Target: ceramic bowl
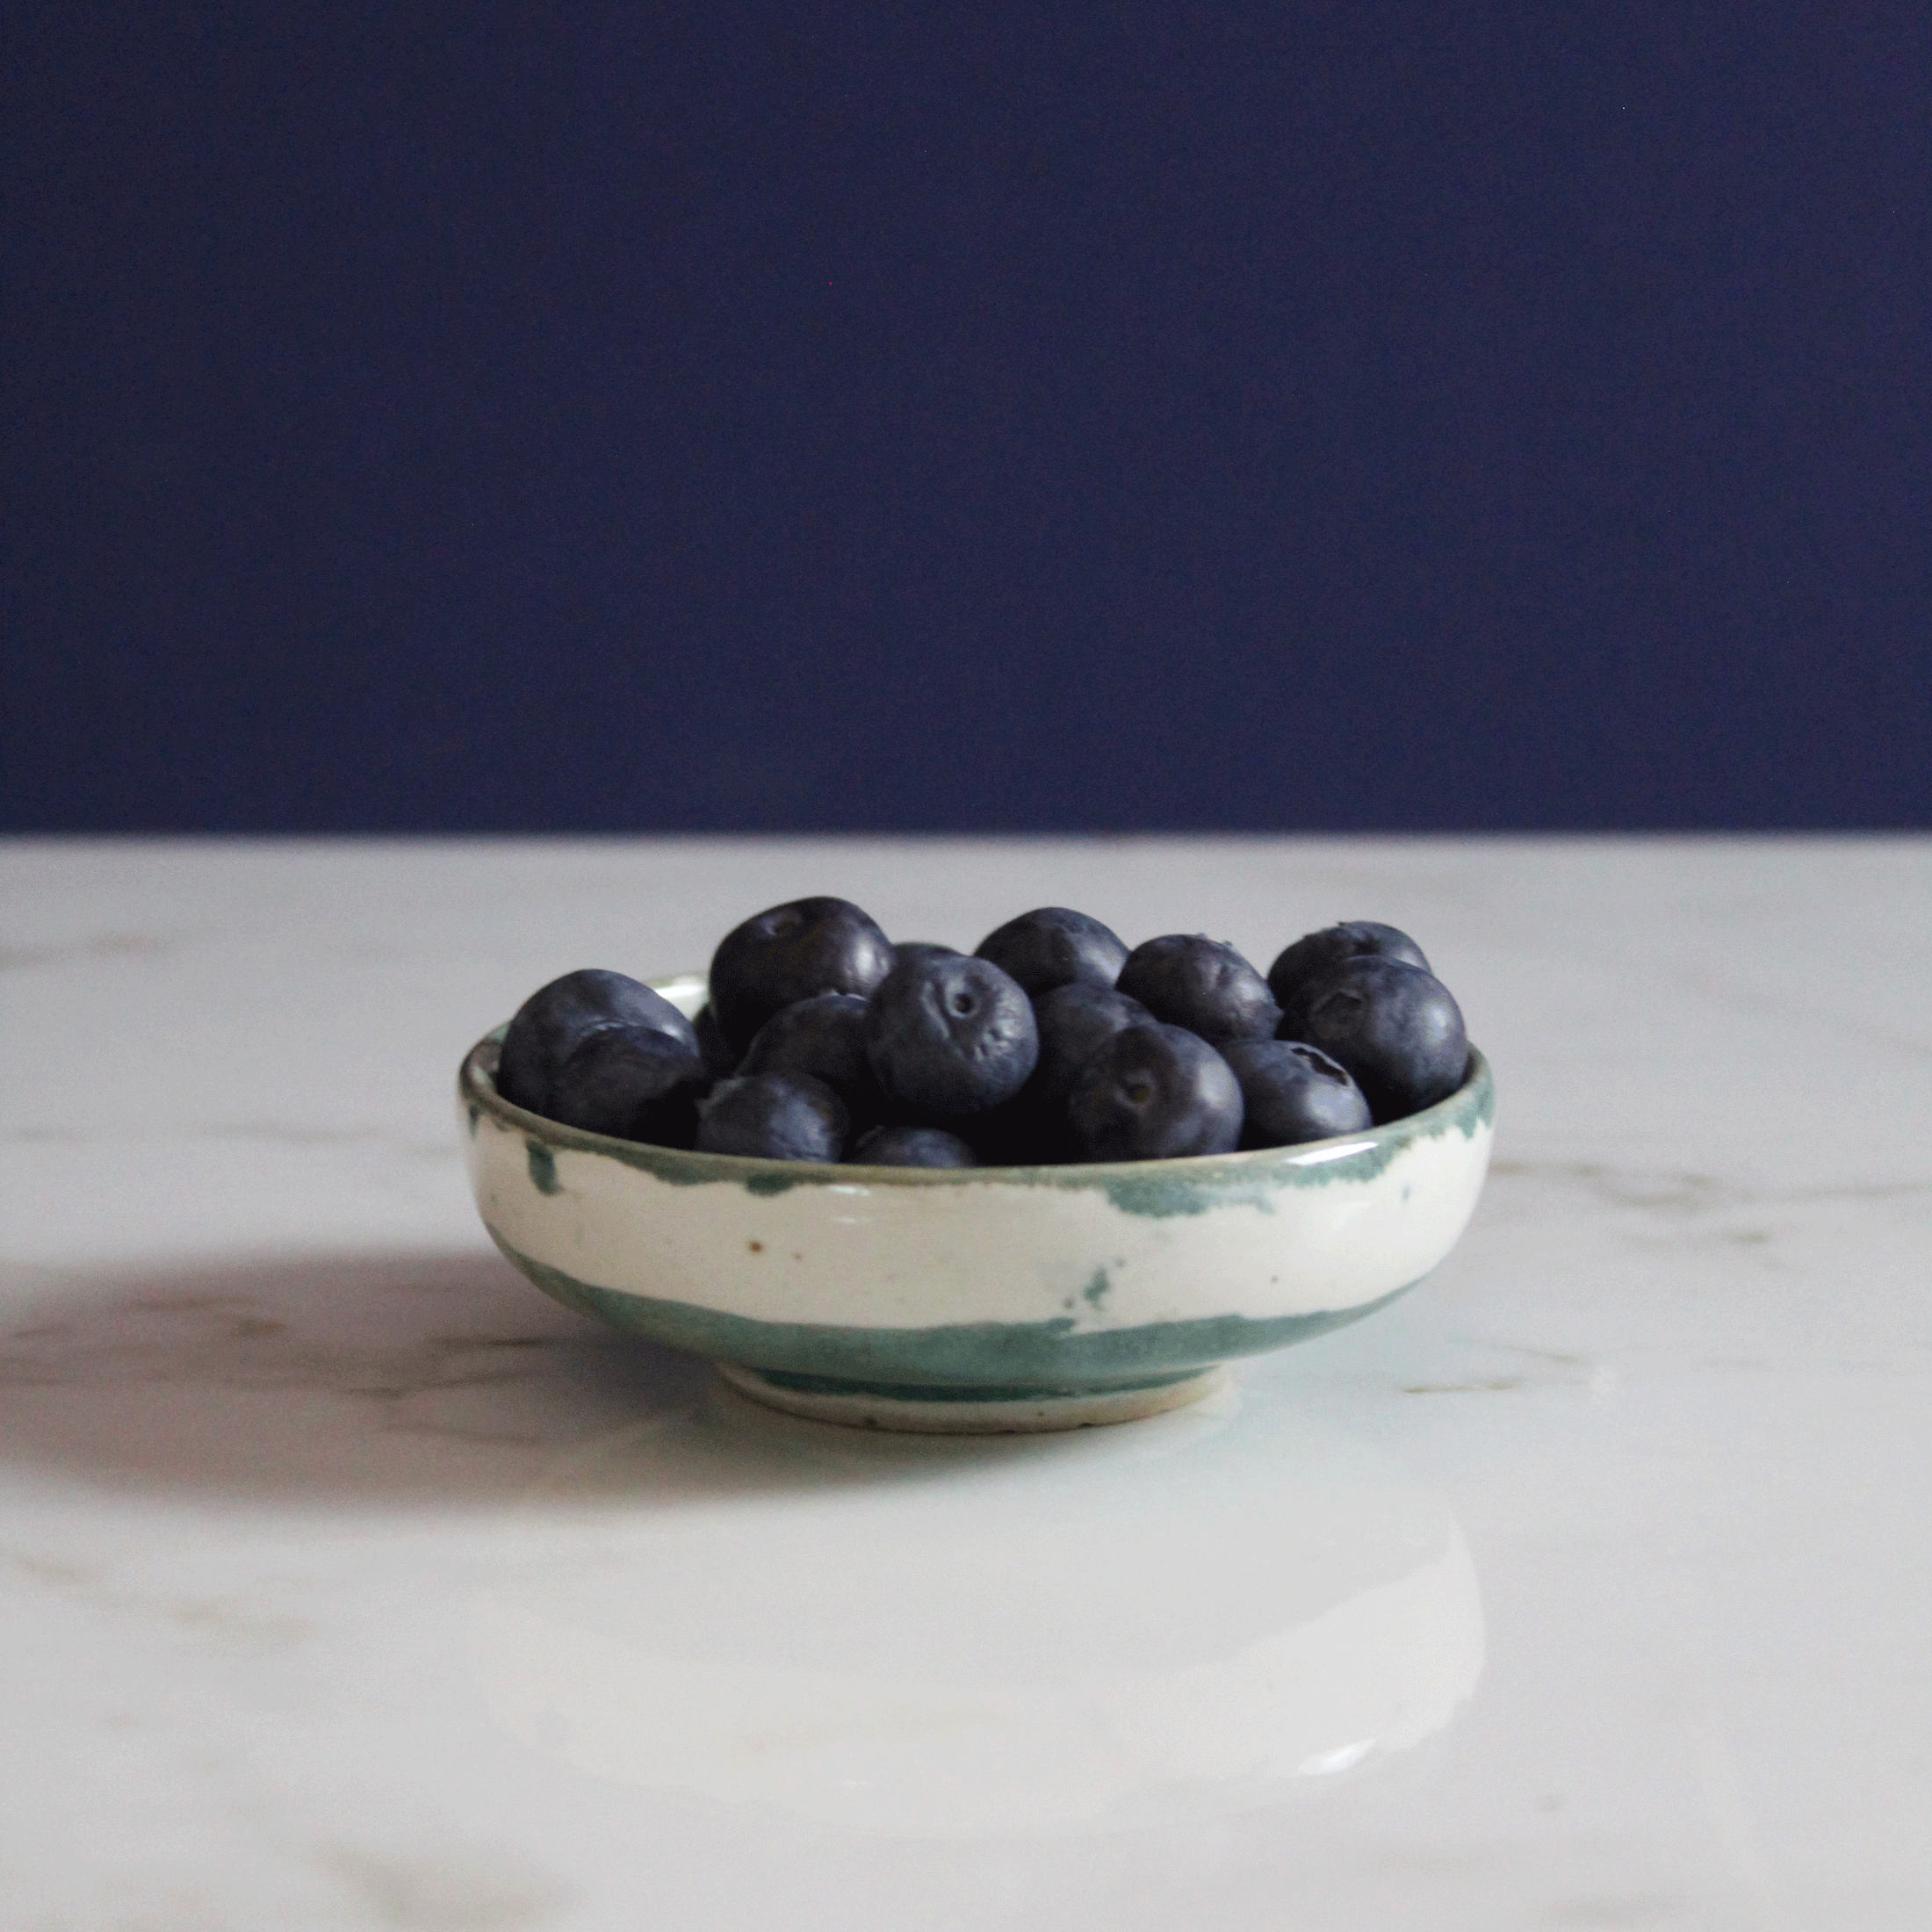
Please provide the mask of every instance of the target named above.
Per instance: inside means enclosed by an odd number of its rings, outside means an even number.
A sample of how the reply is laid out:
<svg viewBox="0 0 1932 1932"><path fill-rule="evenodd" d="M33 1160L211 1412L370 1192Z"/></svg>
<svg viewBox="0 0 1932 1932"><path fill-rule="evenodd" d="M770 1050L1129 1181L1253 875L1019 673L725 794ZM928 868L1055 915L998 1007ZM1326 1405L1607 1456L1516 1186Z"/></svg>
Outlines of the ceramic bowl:
<svg viewBox="0 0 1932 1932"><path fill-rule="evenodd" d="M1150 1162L946 1170L792 1163L665 1149L574 1130L508 1103L493 1085L501 1027L470 1051L459 1073L459 1106L472 1186L485 1226L510 1262L559 1301L629 1331L710 1358L743 1394L791 1412L876 1427L976 1433L1078 1426L1157 1413L1206 1395L1229 1359L1305 1340L1373 1312L1422 1279L1448 1254L1470 1218L1488 1167L1494 1094L1488 1063L1474 1050L1460 1091L1422 1114L1344 1137L1253 1152ZM688 1015L704 1001L704 977L690 974L653 984Z"/></svg>

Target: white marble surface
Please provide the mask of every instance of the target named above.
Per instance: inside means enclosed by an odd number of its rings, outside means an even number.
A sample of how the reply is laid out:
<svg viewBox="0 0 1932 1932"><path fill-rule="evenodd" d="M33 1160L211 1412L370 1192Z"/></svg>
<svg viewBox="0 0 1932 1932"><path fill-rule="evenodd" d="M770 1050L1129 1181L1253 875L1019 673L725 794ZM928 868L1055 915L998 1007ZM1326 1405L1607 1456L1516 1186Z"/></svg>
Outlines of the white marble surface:
<svg viewBox="0 0 1932 1932"><path fill-rule="evenodd" d="M0 849L4 1279L0 1287L0 1925L26 1932L632 1932L635 1928L1921 1928L1932 1903L1932 841L690 842L10 846ZM1205 928L1256 955L1333 917L1386 918L1423 939L1498 1071L1498 1165L1464 1244L1425 1287L1367 1323L1243 1369L1230 1399L1121 1430L997 1445L875 1440L747 1409L689 1363L609 1337L537 1297L487 1249L465 1193L449 1092L460 1051L544 977L586 962L656 974L698 962L736 917L805 890L858 898L899 935L965 941L1033 903L1078 903L1134 936Z"/></svg>

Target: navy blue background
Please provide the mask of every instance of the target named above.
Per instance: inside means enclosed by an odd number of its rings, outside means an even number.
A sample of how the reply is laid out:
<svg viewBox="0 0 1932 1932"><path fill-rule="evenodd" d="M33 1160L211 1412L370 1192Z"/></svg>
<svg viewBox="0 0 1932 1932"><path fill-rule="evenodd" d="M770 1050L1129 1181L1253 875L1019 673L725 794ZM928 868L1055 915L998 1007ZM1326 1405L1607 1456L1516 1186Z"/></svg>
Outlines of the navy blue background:
<svg viewBox="0 0 1932 1932"><path fill-rule="evenodd" d="M1932 14L1923 6L1600 5L732 4L91 6L10 8L5 734L0 803L12 828L155 829L1838 827L1932 824Z"/></svg>

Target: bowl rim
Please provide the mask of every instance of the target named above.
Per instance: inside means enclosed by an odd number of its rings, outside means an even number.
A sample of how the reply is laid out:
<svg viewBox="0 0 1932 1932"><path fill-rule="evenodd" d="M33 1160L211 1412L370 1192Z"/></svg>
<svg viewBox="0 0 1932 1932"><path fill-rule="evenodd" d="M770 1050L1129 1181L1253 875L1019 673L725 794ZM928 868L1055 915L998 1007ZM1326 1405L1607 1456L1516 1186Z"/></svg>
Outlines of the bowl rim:
<svg viewBox="0 0 1932 1932"><path fill-rule="evenodd" d="M1365 1156L1380 1166L1409 1143L1493 1120L1494 1086L1489 1063L1472 1042L1463 1080L1453 1092L1424 1110L1350 1134L1278 1147L1150 1160L937 1168L793 1161L664 1147L573 1128L511 1103L499 1093L486 1058L507 1031L508 1020L486 1033L465 1055L458 1071L458 1098L469 1112L472 1135L480 1113L547 1147L602 1156L681 1182L734 1181L762 1193L811 1185L822 1187L1011 1186L1114 1189L1167 1176L1178 1181L1222 1176L1236 1183L1345 1163L1348 1171ZM704 975L686 972L644 983L660 993L688 992L704 984Z"/></svg>

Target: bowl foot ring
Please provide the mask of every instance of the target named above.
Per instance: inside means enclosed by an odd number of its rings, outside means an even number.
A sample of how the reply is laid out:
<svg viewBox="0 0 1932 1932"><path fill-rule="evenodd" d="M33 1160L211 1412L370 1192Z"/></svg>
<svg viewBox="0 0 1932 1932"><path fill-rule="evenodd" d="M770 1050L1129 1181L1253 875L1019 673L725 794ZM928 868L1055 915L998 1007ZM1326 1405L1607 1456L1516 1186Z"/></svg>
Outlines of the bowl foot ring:
<svg viewBox="0 0 1932 1932"><path fill-rule="evenodd" d="M937 1434L992 1434L1048 1432L1131 1421L1186 1406L1214 1393L1226 1384L1227 1370L1216 1366L1122 1388L1030 1390L1013 1388L918 1388L846 1381L719 1362L717 1374L732 1389L762 1405L809 1419L880 1431Z"/></svg>

